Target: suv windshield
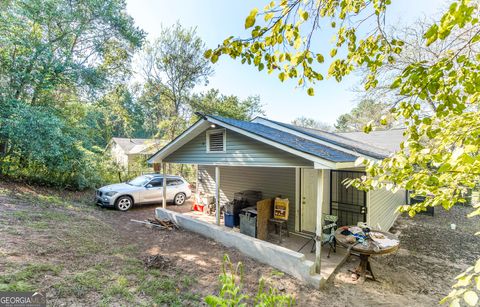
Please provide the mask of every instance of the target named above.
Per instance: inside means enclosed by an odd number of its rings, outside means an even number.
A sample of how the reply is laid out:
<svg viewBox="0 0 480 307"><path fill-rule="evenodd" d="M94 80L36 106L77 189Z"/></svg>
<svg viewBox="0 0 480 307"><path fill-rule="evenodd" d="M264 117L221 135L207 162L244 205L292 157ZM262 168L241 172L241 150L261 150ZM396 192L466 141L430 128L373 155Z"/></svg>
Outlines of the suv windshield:
<svg viewBox="0 0 480 307"><path fill-rule="evenodd" d="M127 183L131 185L136 186L138 187L143 186L151 180L151 177L149 176L140 176L138 177L137 177L128 182Z"/></svg>

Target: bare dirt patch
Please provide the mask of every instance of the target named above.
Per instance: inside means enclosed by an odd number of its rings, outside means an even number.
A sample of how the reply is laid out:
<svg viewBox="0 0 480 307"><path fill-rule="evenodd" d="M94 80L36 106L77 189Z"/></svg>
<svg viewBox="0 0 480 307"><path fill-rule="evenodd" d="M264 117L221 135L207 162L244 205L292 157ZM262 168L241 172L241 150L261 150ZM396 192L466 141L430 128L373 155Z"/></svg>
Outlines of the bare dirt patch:
<svg viewBox="0 0 480 307"><path fill-rule="evenodd" d="M113 210L97 208L90 203L90 193L62 192L0 182L0 288L31 289L45 291L51 305L129 305L133 304L154 305L200 305L204 296L218 292L218 281L223 255L228 254L233 262L243 261L245 271L244 282L246 291L252 295L257 289L259 278L263 277L272 285L294 296L299 306L316 306L322 304L337 306L434 306L449 291L453 278L478 257L479 238L473 235L480 220L466 218L469 208L459 206L448 212L439 209L434 217L420 215L414 218L400 217L392 230L401 238L401 247L396 254L373 258L372 265L379 282L366 281L362 286L352 281L347 269L355 267L359 260L353 256L337 273L324 290L316 290L304 285L295 279L247 257L236 250L227 248L213 241L183 230L161 230L130 222L130 219L142 220L153 217L155 206L143 206L124 213ZM145 258L159 257L159 267L145 268ZM450 223L458 224L455 231L450 229Z"/></svg>

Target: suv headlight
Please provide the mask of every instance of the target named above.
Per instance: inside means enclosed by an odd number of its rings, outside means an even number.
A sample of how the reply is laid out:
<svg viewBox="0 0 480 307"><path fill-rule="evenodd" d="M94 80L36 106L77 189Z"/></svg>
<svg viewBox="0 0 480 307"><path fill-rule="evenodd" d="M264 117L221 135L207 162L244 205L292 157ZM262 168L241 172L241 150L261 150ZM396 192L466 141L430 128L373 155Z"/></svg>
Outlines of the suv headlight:
<svg viewBox="0 0 480 307"><path fill-rule="evenodd" d="M113 191L108 191L110 192L106 192L105 195L110 197L113 196L119 192Z"/></svg>

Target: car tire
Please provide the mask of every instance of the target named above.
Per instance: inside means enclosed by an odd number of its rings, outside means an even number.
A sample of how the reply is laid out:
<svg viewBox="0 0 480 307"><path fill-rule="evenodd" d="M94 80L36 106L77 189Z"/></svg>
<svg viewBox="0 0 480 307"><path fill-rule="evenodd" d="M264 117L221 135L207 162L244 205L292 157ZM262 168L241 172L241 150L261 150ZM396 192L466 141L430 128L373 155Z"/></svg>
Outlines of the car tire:
<svg viewBox="0 0 480 307"><path fill-rule="evenodd" d="M186 196L185 193L179 193L175 195L174 200L174 204L178 206L179 206L184 204L186 200Z"/></svg>
<svg viewBox="0 0 480 307"><path fill-rule="evenodd" d="M115 204L115 208L120 211L128 211L133 205L133 199L129 196L121 196L116 200Z"/></svg>

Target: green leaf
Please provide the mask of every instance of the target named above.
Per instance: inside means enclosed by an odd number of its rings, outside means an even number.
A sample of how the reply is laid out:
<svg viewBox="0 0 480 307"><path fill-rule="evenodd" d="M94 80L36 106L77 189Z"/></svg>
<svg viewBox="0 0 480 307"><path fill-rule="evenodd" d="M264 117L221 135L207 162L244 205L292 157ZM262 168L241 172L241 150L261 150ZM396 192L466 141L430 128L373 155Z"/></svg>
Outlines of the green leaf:
<svg viewBox="0 0 480 307"><path fill-rule="evenodd" d="M323 63L324 61L324 57L323 55L319 53L319 54L316 55L317 61L319 63Z"/></svg>
<svg viewBox="0 0 480 307"><path fill-rule="evenodd" d="M464 293L463 298L466 303L470 306L476 306L476 305L478 302L478 295L473 291L468 291Z"/></svg>
<svg viewBox="0 0 480 307"><path fill-rule="evenodd" d="M255 24L256 18L258 11L258 9L256 8L254 8L247 17L245 21L245 29L247 29L251 27Z"/></svg>
<svg viewBox="0 0 480 307"><path fill-rule="evenodd" d="M304 11L305 12L302 12L301 16L304 21L308 20L309 15L308 12Z"/></svg>
<svg viewBox="0 0 480 307"><path fill-rule="evenodd" d="M310 96L314 96L314 89L310 87L309 89L308 87L307 94Z"/></svg>

